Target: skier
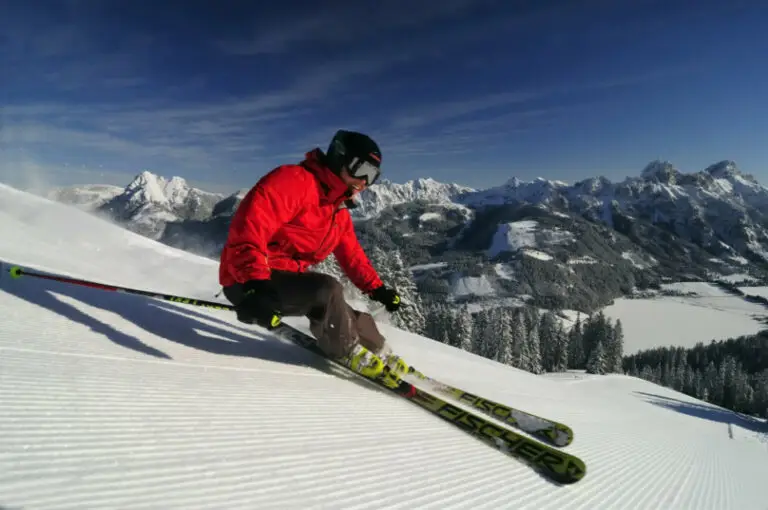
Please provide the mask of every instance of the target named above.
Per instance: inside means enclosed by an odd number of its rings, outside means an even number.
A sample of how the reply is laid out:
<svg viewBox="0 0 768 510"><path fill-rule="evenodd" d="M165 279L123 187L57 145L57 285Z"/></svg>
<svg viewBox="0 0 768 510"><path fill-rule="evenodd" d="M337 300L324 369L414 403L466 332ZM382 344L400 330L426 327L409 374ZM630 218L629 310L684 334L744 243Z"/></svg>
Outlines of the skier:
<svg viewBox="0 0 768 510"><path fill-rule="evenodd" d="M270 329L278 326L282 316L307 316L310 321L310 328L323 352L365 377L378 378L387 364L389 383L396 384L400 373L407 370L407 365L390 351L370 314L354 310L344 301L342 285L335 277L307 270L333 253L344 272L363 293L386 306L387 311L396 312L400 305L400 297L395 289L386 286L370 263L355 234L349 210L356 205L352 199L358 193L376 182L380 174L381 153L377 144L365 134L340 129L332 139L326 154L319 148L312 149L301 163L279 166L260 179L244 198L233 216L220 258L219 279L226 297L236 308L237 318L244 323L257 324Z"/></svg>

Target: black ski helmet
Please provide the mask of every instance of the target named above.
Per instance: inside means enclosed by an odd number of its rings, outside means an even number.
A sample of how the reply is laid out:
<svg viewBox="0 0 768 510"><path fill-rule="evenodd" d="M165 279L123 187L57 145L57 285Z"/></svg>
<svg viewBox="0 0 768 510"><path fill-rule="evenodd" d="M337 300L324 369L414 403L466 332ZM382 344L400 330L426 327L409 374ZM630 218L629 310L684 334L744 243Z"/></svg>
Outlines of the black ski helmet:
<svg viewBox="0 0 768 510"><path fill-rule="evenodd" d="M380 168L382 156L379 146L368 136L358 132L340 130L334 135L327 152L327 163L330 169L338 175L345 166L350 175L357 178L365 179L368 186L376 182L380 174Z"/></svg>

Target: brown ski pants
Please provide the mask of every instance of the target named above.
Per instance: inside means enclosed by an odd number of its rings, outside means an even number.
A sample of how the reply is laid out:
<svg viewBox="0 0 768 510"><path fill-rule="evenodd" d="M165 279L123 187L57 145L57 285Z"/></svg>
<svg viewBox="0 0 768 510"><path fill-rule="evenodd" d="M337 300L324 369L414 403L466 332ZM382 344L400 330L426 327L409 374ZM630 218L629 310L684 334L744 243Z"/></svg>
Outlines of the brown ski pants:
<svg viewBox="0 0 768 510"><path fill-rule="evenodd" d="M310 321L310 330L317 340L320 348L331 358L338 358L347 354L353 346L358 343L377 353L384 347L385 341L370 314L355 310L346 303L343 294L343 288L339 281L333 277L322 273L309 272L299 273L273 270L271 278L281 302L281 311L283 316L307 316ZM239 283L223 289L225 296L236 307L242 299L243 289Z"/></svg>

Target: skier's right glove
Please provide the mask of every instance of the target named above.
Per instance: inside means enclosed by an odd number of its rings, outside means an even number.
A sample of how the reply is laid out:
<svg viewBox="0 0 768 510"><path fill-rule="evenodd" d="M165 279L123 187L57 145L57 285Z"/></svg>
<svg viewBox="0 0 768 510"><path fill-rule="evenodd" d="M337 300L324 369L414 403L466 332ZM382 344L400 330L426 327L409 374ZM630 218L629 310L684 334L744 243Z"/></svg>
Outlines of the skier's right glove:
<svg viewBox="0 0 768 510"><path fill-rule="evenodd" d="M244 296L242 300L235 308L238 320L247 324L256 324L271 330L279 326L281 322L281 308L279 296L273 285L272 280L250 280L243 284Z"/></svg>
<svg viewBox="0 0 768 510"><path fill-rule="evenodd" d="M394 312L398 310L401 304L401 298L395 289L383 285L371 291L370 298L381 303L382 303L389 312Z"/></svg>

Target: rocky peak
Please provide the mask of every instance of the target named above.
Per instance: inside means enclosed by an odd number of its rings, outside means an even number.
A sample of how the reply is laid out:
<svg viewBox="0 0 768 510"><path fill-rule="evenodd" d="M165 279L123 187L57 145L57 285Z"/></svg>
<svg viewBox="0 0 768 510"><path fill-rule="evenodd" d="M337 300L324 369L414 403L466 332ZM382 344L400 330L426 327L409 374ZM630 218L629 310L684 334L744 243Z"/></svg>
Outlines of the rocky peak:
<svg viewBox="0 0 768 510"><path fill-rule="evenodd" d="M678 170L669 162L665 161L655 160L648 164L641 173L641 179L648 181L658 181L659 183L673 185L677 184L680 174Z"/></svg>

